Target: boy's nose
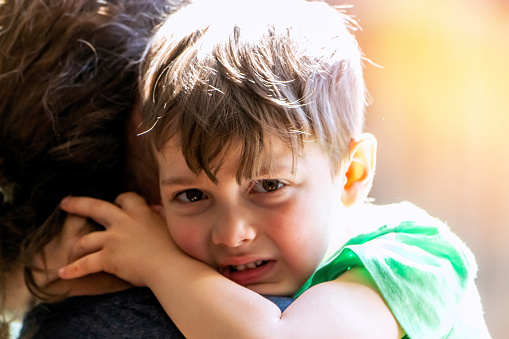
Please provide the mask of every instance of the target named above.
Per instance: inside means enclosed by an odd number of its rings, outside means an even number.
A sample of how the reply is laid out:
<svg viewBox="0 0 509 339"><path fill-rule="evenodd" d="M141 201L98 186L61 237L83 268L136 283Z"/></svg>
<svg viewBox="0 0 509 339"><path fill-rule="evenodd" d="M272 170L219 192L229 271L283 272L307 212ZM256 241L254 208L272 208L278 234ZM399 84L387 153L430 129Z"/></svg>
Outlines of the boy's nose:
<svg viewBox="0 0 509 339"><path fill-rule="evenodd" d="M212 242L216 245L220 245L230 247L238 247L251 241L255 238L256 234L255 228L248 223L246 218L242 217L240 211L233 211L224 214L221 218L218 218L215 226L212 232Z"/></svg>

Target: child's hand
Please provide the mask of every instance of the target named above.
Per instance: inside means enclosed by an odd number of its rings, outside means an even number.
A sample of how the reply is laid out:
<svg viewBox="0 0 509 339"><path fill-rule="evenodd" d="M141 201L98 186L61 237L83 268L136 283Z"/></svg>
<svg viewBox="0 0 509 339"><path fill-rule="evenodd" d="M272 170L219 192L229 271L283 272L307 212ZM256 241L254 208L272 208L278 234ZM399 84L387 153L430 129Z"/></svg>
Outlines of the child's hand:
<svg viewBox="0 0 509 339"><path fill-rule="evenodd" d="M62 231L50 242L45 246L42 252L37 254L34 259L34 265L42 271L33 270L34 279L38 286L45 287L58 280L58 269L63 266L71 263L80 257L88 253L82 253L78 252L78 246L76 246L80 238L92 231L93 226L86 218L72 214L68 214L65 219Z"/></svg>
<svg viewBox="0 0 509 339"><path fill-rule="evenodd" d="M165 220L150 207L146 204L145 200L135 193L125 193L118 196L114 204L97 199L82 197L68 197L62 201L61 208L67 212L91 218L105 227L106 231L93 232L82 237L78 243L76 251L80 253L90 253L59 270L59 276L64 279L71 279L93 273L104 271L115 275L137 286L147 286L145 279L150 269L157 269L163 267L168 258L180 251L175 246L166 226Z"/></svg>

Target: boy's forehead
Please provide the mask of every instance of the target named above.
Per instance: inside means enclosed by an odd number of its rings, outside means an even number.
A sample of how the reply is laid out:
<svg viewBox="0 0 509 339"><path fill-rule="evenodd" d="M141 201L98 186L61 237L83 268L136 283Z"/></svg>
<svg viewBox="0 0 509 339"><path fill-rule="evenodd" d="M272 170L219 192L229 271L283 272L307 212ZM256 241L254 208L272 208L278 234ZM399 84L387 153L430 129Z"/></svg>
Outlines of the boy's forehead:
<svg viewBox="0 0 509 339"><path fill-rule="evenodd" d="M264 149L258 156L258 163L257 175L269 175L272 173L293 173L294 169L294 155L291 148L276 137L268 137L264 139ZM157 152L157 157L161 172L192 172L187 163L184 155L182 151L182 147L178 138L172 138ZM218 162L220 162L219 171L236 173L242 159L242 144L240 141L228 143L228 146L222 149L220 154L216 157ZM302 153L295 160L302 158Z"/></svg>

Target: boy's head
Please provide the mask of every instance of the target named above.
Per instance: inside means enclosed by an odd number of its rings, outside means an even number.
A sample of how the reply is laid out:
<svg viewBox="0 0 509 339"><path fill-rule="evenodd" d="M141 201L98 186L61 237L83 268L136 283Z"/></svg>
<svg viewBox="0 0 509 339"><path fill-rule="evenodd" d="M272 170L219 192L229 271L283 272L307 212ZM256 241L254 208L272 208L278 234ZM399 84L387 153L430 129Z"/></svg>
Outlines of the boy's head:
<svg viewBox="0 0 509 339"><path fill-rule="evenodd" d="M153 39L147 58L143 88L145 121L147 129L153 127L148 135L158 151L173 137L178 138L188 165L195 172L203 171L213 179L230 147L241 147L241 161L237 174L238 179L253 177L260 169L261 154L265 151L267 136L276 137L291 148L296 158L305 142L317 142L330 157L333 169L337 172L342 161L348 158L350 142L362 131L366 98L366 91L362 75L361 54L351 31L355 26L349 17L324 3L289 0L242 1L202 1L181 10L171 17L160 29Z"/></svg>
<svg viewBox="0 0 509 339"><path fill-rule="evenodd" d="M161 196L170 232L177 245L191 256L208 264L233 281L262 294L291 295L308 279L322 259L328 245L330 228L342 224L342 207L363 200L369 191L373 175L375 142L371 137L361 134L366 98L358 46L350 31L351 21L324 3L291 0L241 1L226 1L202 2L188 7L170 17L155 36L147 56L142 90L144 99L143 109L147 130L145 134L153 144L160 171Z"/></svg>

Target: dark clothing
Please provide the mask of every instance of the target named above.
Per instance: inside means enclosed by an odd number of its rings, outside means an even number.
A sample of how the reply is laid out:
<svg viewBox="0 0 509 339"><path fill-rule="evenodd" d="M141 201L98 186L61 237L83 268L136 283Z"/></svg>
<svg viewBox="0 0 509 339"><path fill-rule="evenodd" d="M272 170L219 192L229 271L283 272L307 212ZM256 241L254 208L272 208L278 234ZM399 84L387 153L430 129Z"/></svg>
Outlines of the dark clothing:
<svg viewBox="0 0 509 339"><path fill-rule="evenodd" d="M26 314L20 338L49 339L70 338L74 339L125 338L185 338L180 332L163 309L151 291L147 288L132 288L124 291L94 296L83 296L71 297L59 303L47 304L40 304ZM295 299L279 297L267 297L283 310Z"/></svg>

